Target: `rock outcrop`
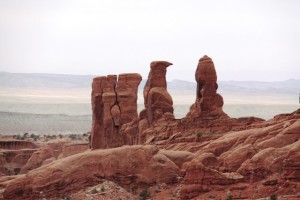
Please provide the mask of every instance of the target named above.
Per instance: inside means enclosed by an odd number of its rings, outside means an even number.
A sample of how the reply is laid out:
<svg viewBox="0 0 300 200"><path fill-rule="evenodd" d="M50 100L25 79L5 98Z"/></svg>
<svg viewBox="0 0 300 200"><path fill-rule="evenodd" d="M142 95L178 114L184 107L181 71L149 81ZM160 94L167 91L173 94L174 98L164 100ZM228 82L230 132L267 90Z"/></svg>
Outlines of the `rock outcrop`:
<svg viewBox="0 0 300 200"><path fill-rule="evenodd" d="M173 108L173 101L171 96L167 90L167 84L166 77L167 67L173 64L166 61L156 61L151 63L150 67L151 69L149 73L148 78L143 91L144 99L145 110L142 111L140 118L142 120L144 116L150 125L154 123L159 119L166 113L173 114L174 109Z"/></svg>
<svg viewBox="0 0 300 200"><path fill-rule="evenodd" d="M117 82L117 75L112 75L94 78L92 86L92 97L93 119L91 145L93 149L117 147L125 144L130 145L148 143L162 138L167 139L175 132L196 132L200 130L206 132L216 132L220 133L232 130L241 130L252 124L259 123L265 120L251 117L252 118L232 119L222 110L223 102L222 96L217 93L217 74L212 59L207 56L203 56L200 60L195 75L197 83L196 100L186 117L178 120L174 118L173 100L167 89L166 73L168 68L172 63L165 61L155 61L150 64L150 71L143 92L145 107L137 117L137 88L141 80L140 74L121 74Z"/></svg>
<svg viewBox="0 0 300 200"><path fill-rule="evenodd" d="M62 152L59 154L58 159L66 157L79 153L83 152L87 150L88 150L88 143L73 143L69 144L65 144L62 148Z"/></svg>
<svg viewBox="0 0 300 200"><path fill-rule="evenodd" d="M0 150L0 176L3 175L14 175L18 174L23 166L26 165L26 164L32 155L33 153L37 151L37 149L19 149L17 150Z"/></svg>
<svg viewBox="0 0 300 200"><path fill-rule="evenodd" d="M133 145L134 144L141 144L146 141L143 132L162 118L174 119L173 110L174 112L172 98L167 90L166 72L168 66L172 65L171 63L164 61L155 61L150 64L150 72L143 92L145 109L141 111L140 115L137 114L137 89L142 77L138 74L120 74L118 80L116 75L110 75L106 77L98 77L94 78L92 86L92 98L93 120L91 142L92 149L108 148L121 146L125 144Z"/></svg>
<svg viewBox="0 0 300 200"><path fill-rule="evenodd" d="M14 175L19 173L21 169L27 162L35 151L37 151L38 146L32 142L31 141L19 140L9 140L5 139L0 141L0 176L3 175Z"/></svg>
<svg viewBox="0 0 300 200"><path fill-rule="evenodd" d="M118 81L116 75L111 75L93 78L92 89L92 100L93 120L91 138L91 148L95 149L104 148L116 147L125 144L124 138L120 135L119 131L122 125L130 122L134 119L138 117L137 110L137 89L139 84L142 79L139 74L120 74Z"/></svg>
<svg viewBox="0 0 300 200"><path fill-rule="evenodd" d="M195 77L197 84L196 95L196 99L195 103L191 106L190 111L186 116L194 118L197 117L214 117L218 118L223 117L229 117L223 112L222 107L224 103L221 95L217 93L218 86L217 81L217 76L214 64L211 58L205 55L200 59L196 70Z"/></svg>
<svg viewBox="0 0 300 200"><path fill-rule="evenodd" d="M134 183L151 184L158 182L165 183L172 183L180 173L180 167L171 160L172 156L166 157L167 151L160 152L158 148L154 146L142 146L137 145L133 146L126 146L112 149L100 150L96 150L75 155L55 161L30 172L26 175L21 175L15 179L10 181L6 187L4 194L4 198L8 200L13 199L17 200L20 199L39 199L41 190L46 197L63 197L64 194L97 184L103 179L113 180L121 185L129 185ZM186 157L178 158L182 163L192 159L189 152L181 154Z"/></svg>
<svg viewBox="0 0 300 200"><path fill-rule="evenodd" d="M153 199L211 199L225 199L230 194L233 199L253 199L266 198L273 194L284 195L286 199L295 199L299 198L298 190L300 186L300 167L299 163L300 157L300 115L294 114L278 116L271 120L257 124L250 129L220 134L210 133L204 133L200 136L187 137L179 132L175 133L164 143L160 140L153 141L153 145L136 145L100 150L91 150L61 159L55 160L23 175L14 176L9 179L0 177L0 186L5 187L3 199L40 199L41 192L47 200L62 197L66 194L78 195L75 193L108 180L128 189L135 187L149 187ZM133 192L133 197L138 197ZM71 196L77 199L78 196ZM171 194L166 197L166 193Z"/></svg>
<svg viewBox="0 0 300 200"><path fill-rule="evenodd" d="M4 140L0 141L0 149L8 149L12 150L23 149L33 149L37 147L33 142L22 140Z"/></svg>

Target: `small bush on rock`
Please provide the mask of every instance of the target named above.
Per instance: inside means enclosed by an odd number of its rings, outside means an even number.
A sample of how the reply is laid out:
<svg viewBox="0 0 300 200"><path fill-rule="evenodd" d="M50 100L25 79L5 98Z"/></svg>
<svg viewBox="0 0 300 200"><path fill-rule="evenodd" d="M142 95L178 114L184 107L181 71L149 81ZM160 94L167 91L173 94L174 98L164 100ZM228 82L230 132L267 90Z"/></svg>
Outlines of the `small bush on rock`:
<svg viewBox="0 0 300 200"><path fill-rule="evenodd" d="M226 196L226 200L232 200L233 198L231 194L229 194Z"/></svg>
<svg viewBox="0 0 300 200"><path fill-rule="evenodd" d="M270 200L277 200L277 195L276 194L272 194L271 196L270 194Z"/></svg>
<svg viewBox="0 0 300 200"><path fill-rule="evenodd" d="M147 188L143 190L142 190L139 195L140 199L141 200L145 200L150 198L151 196L151 195Z"/></svg>

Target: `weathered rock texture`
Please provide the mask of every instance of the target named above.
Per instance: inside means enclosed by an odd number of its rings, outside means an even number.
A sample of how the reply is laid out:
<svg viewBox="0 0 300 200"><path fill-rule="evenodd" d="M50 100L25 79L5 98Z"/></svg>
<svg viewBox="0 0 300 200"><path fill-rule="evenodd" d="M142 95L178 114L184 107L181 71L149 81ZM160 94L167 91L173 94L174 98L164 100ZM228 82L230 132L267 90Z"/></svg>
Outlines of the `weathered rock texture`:
<svg viewBox="0 0 300 200"><path fill-rule="evenodd" d="M136 74L121 74L117 82L117 75L112 75L94 78L92 86L92 99L93 119L91 145L93 149L117 147L125 144L130 145L148 143L154 140L159 140L168 138L175 132L194 132L198 131L223 133L232 130L241 130L252 124L259 123L264 120L256 118L248 118L234 119L227 116L222 110L223 102L222 96L217 93L217 75L212 59L204 55L200 60L195 75L197 83L196 98L195 103L191 106L190 111L184 119L176 120L173 114L173 100L167 89L166 73L168 68L172 63L165 61L155 61L150 64L150 71L143 92L145 107L137 117L137 89L141 79L140 75Z"/></svg>
<svg viewBox="0 0 300 200"><path fill-rule="evenodd" d="M14 175L18 174L23 166L26 165L27 162L35 151L37 150L35 149L21 149L17 150L0 150L0 176L3 175Z"/></svg>
<svg viewBox="0 0 300 200"><path fill-rule="evenodd" d="M168 66L172 65L171 63L164 61L156 61L151 63L150 67L151 69L143 92L145 109L141 111L140 115L137 114L137 89L142 77L138 74L120 74L118 80L116 75L110 75L106 77L100 77L94 78L92 86L92 98L93 120L91 142L91 146L93 149L117 147L126 144L132 145L137 144L141 144L145 141L146 137L143 133L146 129L155 124L162 118L174 119L173 110L174 112L172 98L167 90L166 72Z"/></svg>
<svg viewBox="0 0 300 200"><path fill-rule="evenodd" d="M65 144L62 148L62 152L59 154L58 159L66 157L79 153L83 152L87 150L88 150L88 143L73 143L69 144Z"/></svg>
<svg viewBox="0 0 300 200"><path fill-rule="evenodd" d="M171 113L172 115L174 110L173 107L173 102L172 98L168 92L167 87L166 74L168 65L169 66L173 64L165 61L156 61L151 63L150 67L151 69L149 73L147 81L143 91L144 99L145 110L141 113L141 121L145 117L148 121L149 125L154 123L166 113ZM144 111L147 115L142 115Z"/></svg>
<svg viewBox="0 0 300 200"><path fill-rule="evenodd" d="M36 148L36 146L33 142L21 140L3 140L1 141L0 142L0 149L8 149L12 150L23 149L32 149Z"/></svg>
<svg viewBox="0 0 300 200"><path fill-rule="evenodd" d="M153 199L211 199L225 199L228 194L232 195L233 199L254 199L267 198L272 194L277 194L280 200L284 194L285 199L299 199L300 175L300 114L290 114L275 117L274 119L257 124L250 129L239 131L234 131L222 134L208 133L199 137L195 135L191 138L180 132L173 133L168 139L152 141L152 145L140 145L126 146L110 149L88 151L54 161L22 175L15 176L8 180L0 178L0 186L5 188L3 195L4 199L40 199L41 190L45 198L50 199L62 197L66 194L74 194L78 191L98 184L107 179L129 189L134 186L143 187L152 186L151 195ZM163 196L171 191L172 196Z"/></svg>
<svg viewBox="0 0 300 200"><path fill-rule="evenodd" d="M196 95L196 99L195 103L191 106L190 111L187 115L189 117L200 117L198 116L205 117L209 116L216 117L227 117L227 115L223 112L222 108L223 104L223 99L221 95L217 93L218 86L217 81L217 76L214 64L211 58L205 55L200 59L196 70L195 77L197 84Z"/></svg>
<svg viewBox="0 0 300 200"><path fill-rule="evenodd" d="M123 145L125 143L123 138L120 134L119 131L122 125L130 122L134 119L138 117L137 110L137 89L140 82L142 78L139 74L120 74L118 81L116 75L111 75L99 77L94 78L92 85L92 101L93 119L91 141L91 145L92 149L115 147Z"/></svg>
<svg viewBox="0 0 300 200"><path fill-rule="evenodd" d="M187 152L179 154L183 156L172 157L172 152L169 156L167 151L160 152L158 148L154 146L127 146L118 148L102 150L97 150L79 154L55 161L30 172L26 175L21 175L7 184L4 194L4 199L39 199L41 190L46 197L63 197L64 194L90 186L97 184L104 178L114 181L122 185L128 185L135 183L152 184L156 182L167 183L172 183L180 173L180 168L172 159L180 160L180 162L185 162L193 158L192 154Z"/></svg>

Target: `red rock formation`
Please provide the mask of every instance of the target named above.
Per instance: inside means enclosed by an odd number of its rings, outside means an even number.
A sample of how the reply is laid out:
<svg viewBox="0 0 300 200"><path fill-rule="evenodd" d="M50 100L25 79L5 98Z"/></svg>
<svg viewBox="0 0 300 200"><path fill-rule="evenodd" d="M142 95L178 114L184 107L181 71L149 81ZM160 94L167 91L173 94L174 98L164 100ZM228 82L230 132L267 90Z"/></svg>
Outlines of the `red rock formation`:
<svg viewBox="0 0 300 200"><path fill-rule="evenodd" d="M88 150L88 144L86 143L72 143L70 144L65 144L62 148L62 152L59 154L58 159L70 156L76 154L81 153L87 150Z"/></svg>
<svg viewBox="0 0 300 200"><path fill-rule="evenodd" d="M7 175L14 175L19 173L21 169L27 162L32 155L36 150L37 149L20 149L18 150L0 150L0 174Z"/></svg>
<svg viewBox="0 0 300 200"><path fill-rule="evenodd" d="M160 152L158 148L154 146L127 146L111 149L90 151L83 154L79 154L55 161L47 165L41 167L27 174L15 178L8 183L4 192L4 198L8 200L13 199L17 200L20 199L24 200L29 199L38 199L41 191L47 197L62 196L67 193L81 189L99 183L100 178L106 178L114 181L122 185L129 185L133 183L139 183L148 184L157 182L166 183L172 183L180 173L179 166L172 161L172 156L168 155L167 151ZM178 158L180 163L185 162L191 159L188 153L182 153L183 156Z"/></svg>
<svg viewBox="0 0 300 200"><path fill-rule="evenodd" d="M118 83L116 89L118 106L120 109L120 124L130 123L133 119L138 118L137 107L137 99L138 87L142 79L142 77L138 74L120 74L118 79Z"/></svg>
<svg viewBox="0 0 300 200"><path fill-rule="evenodd" d="M140 81L140 77L135 74L121 74L117 85L115 81L107 81L106 76L94 79L92 96L94 117L93 124L94 135L92 134L94 144L91 148L103 148L120 146L126 144L131 145L138 144L142 144L152 138L156 140L160 138L168 138L175 132L196 132L200 130L206 132L215 132L220 133L227 132L231 130L239 130L244 129L249 125L259 123L264 120L253 118L231 119L222 111L223 99L217 92L217 77L215 67L210 57L204 56L199 62L195 77L197 82L197 96L196 101L191 107L190 111L185 118L176 121L173 112L173 103L172 98L167 90L166 74L168 66L173 65L165 61L156 61L151 63L148 78L143 91L145 108L140 113L138 118L136 114L137 87ZM105 82L113 83L107 93L103 93L101 88L97 82L100 79ZM99 98L106 99L107 106L100 102L95 101L95 93L99 90ZM99 111L103 110L101 115L94 112ZM116 94L111 92L115 86ZM130 94L135 95L130 98ZM95 106L99 106L98 110Z"/></svg>
<svg viewBox="0 0 300 200"><path fill-rule="evenodd" d="M0 149L8 149L12 150L23 149L33 149L37 147L35 144L29 141L21 140L1 140L0 143Z"/></svg>
<svg viewBox="0 0 300 200"><path fill-rule="evenodd" d="M223 99L221 95L216 92L218 87L217 82L217 76L215 68L212 59L205 55L204 57L200 58L195 75L195 78L197 82L196 99L195 103L191 106L190 111L186 116L194 118L197 117L202 117L213 116L219 118L221 117L226 118L227 116L222 109L223 103Z"/></svg>
<svg viewBox="0 0 300 200"><path fill-rule="evenodd" d="M22 167L26 164L28 160L31 156L36 150L37 146L33 142L22 140L10 140L6 139L0 141L0 174L7 175L14 175L19 173Z"/></svg>
<svg viewBox="0 0 300 200"><path fill-rule="evenodd" d="M110 75L106 77L98 77L94 78L92 85L92 100L93 120L91 138L91 145L92 149L115 147L125 144L123 137L119 133L120 127L124 124L131 122L133 119L137 118L137 89L139 84L141 80L141 76L138 74L120 74L117 82L117 75Z"/></svg>
<svg viewBox="0 0 300 200"><path fill-rule="evenodd" d="M116 76L98 77L93 80L92 89L92 98L93 120L91 142L91 147L94 149L116 147L126 144L130 144L130 145L143 143L145 139L142 132L162 118L170 119L174 119L173 110L173 102L171 97L167 90L166 74L167 68L171 63L164 61L151 62L148 79L144 89L144 100L145 108L140 114L140 116L137 115L137 89L142 77L138 74L120 74L118 80Z"/></svg>
<svg viewBox="0 0 300 200"><path fill-rule="evenodd" d="M26 164L22 167L20 173L23 174L24 174L33 169L35 169L41 166L42 166L43 162L47 159L54 157L53 150L52 148L46 147L42 147L44 148L39 148L38 150L34 152L28 160Z"/></svg>
<svg viewBox="0 0 300 200"><path fill-rule="evenodd" d="M154 137L153 145L140 146L142 145L126 146L110 149L89 151L57 160L46 160L44 165L30 172L26 175L20 175L2 183L0 178L0 186L4 185L5 189L3 194L5 199L38 199L41 191L47 199L56 196L61 197L67 193L73 193L90 186L96 185L104 179L110 180L128 189L133 185L159 187L159 192L151 191L154 199L165 199L164 191L168 192L172 191L172 199L208 199L213 197L217 199L225 199L228 194L232 195L233 199L255 199L268 197L272 194L285 195L287 199L298 199L297 193L300 186L300 167L299 163L300 157L300 115L292 114L278 116L271 120L251 125L251 129L220 134L210 133L204 133L200 136L187 136L180 132L175 132L168 138L164 140L158 140Z"/></svg>
<svg viewBox="0 0 300 200"><path fill-rule="evenodd" d="M149 124L152 124L162 117L163 114L167 112L173 114L174 109L173 108L173 103L172 98L168 92L167 89L166 74L168 65L169 66L173 64L165 61L153 61L150 66L151 70L150 70L146 84L144 88L144 101L145 109L140 116L141 120L145 117L147 118ZM144 116L143 113L148 113Z"/></svg>

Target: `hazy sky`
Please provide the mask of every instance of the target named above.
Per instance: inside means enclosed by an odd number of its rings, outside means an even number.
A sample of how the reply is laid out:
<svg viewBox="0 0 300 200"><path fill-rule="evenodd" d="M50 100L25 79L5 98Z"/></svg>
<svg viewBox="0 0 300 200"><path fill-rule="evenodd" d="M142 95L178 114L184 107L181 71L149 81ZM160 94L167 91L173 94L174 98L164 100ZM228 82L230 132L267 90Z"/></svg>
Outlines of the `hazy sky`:
<svg viewBox="0 0 300 200"><path fill-rule="evenodd" d="M194 81L194 74L199 58L206 54L213 59L217 70L219 80L260 80L264 81L281 80L292 78L300 79L300 0L229 0L223 1L177 0L53 0L0 0L0 71L38 73L91 74L96 75L117 74L125 72L138 72L146 79L149 69L149 62L156 60L166 60L174 64L168 68L167 80L178 79Z"/></svg>

